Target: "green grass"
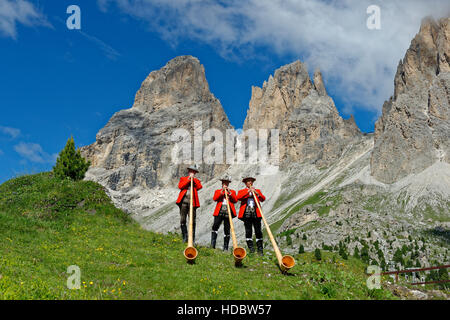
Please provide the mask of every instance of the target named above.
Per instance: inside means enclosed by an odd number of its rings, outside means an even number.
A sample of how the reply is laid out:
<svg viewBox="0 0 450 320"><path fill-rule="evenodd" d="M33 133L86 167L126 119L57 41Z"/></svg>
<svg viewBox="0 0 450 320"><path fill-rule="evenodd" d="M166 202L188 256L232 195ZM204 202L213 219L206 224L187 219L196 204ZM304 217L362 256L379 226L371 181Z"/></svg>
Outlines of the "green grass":
<svg viewBox="0 0 450 320"><path fill-rule="evenodd" d="M427 204L425 210L422 210L422 213L425 220L431 219L434 221L445 222L449 222L450 220L448 213L448 208L450 208L450 202L447 202L447 204L446 208L434 208ZM421 211L416 209L415 212L419 212Z"/></svg>
<svg viewBox="0 0 450 320"><path fill-rule="evenodd" d="M273 206L272 210L276 210L277 209L284 203L290 200L302 192L310 188L313 184L312 182L307 182L309 183L302 184L295 187L291 192L287 193L283 193L278 197Z"/></svg>
<svg viewBox="0 0 450 320"><path fill-rule="evenodd" d="M235 268L231 254L199 246L199 255L194 265L187 264L182 254L185 247L178 235L170 234L166 235L145 231L120 210L114 207L100 185L85 181L77 182L56 180L49 172L36 175L19 177L0 185L0 299L388 299L393 298L392 293L383 289L370 291L366 286L365 266L358 260L342 260L336 254L324 252L322 262L315 261L312 254L308 253L296 256L297 264L288 275L282 275L276 265L273 255L251 256L245 259L243 268ZM69 290L66 285L69 276L66 272L70 265L78 265L81 270L81 290Z"/></svg>
<svg viewBox="0 0 450 320"><path fill-rule="evenodd" d="M271 231L275 234L276 232L289 217L296 213L302 208L307 205L314 204L315 204L321 201L322 199L326 194L325 192L320 191L304 201L296 204L290 207L285 209L280 215L284 217L270 225ZM264 235L267 235L266 231L264 229Z"/></svg>

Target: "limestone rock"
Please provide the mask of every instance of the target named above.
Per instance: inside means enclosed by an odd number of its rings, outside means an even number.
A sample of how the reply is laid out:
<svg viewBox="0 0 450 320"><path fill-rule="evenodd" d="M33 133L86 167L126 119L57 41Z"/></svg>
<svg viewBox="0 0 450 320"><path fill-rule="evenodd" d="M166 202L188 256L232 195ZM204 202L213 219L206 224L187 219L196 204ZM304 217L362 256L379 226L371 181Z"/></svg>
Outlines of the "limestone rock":
<svg viewBox="0 0 450 320"><path fill-rule="evenodd" d="M353 117L348 120L342 120L332 100L327 94L320 71L316 70L313 83L310 78L306 67L303 63L297 61L277 69L274 76L265 81L262 88L252 87L252 96L243 129L280 129L280 161L285 166L291 162L308 162L322 167L327 166L340 157L348 144L353 140L362 136L354 121Z"/></svg>
<svg viewBox="0 0 450 320"><path fill-rule="evenodd" d="M310 205L303 207L300 211L295 213L285 221L281 227L280 226L279 232L283 232L289 230L298 228L303 226L310 222L314 221L318 219L319 219L319 214L314 210L313 210L311 205Z"/></svg>
<svg viewBox="0 0 450 320"><path fill-rule="evenodd" d="M419 32L413 40L404 58L399 64L394 82L395 88L394 96L383 105L382 115L375 125L375 144L371 160L371 173L377 179L385 183L393 183L410 174L419 173L437 161L450 162L450 18L444 18L437 22L429 17L423 21Z"/></svg>
<svg viewBox="0 0 450 320"><path fill-rule="evenodd" d="M219 129L225 138L225 130L232 128L226 115L218 99L210 92L203 68L198 59L191 56L181 56L170 61L161 69L150 73L137 93L133 108L117 112L97 135L96 142L81 149L83 156L91 161L92 165L87 174L90 179L98 181L112 190L127 191L134 187L140 186L146 188L163 187L175 184L180 175L185 174L186 164L176 164L172 157L172 153L175 143L172 139L172 135L176 129L184 128L188 130L193 142L194 128L194 121L201 121L202 131L211 128ZM200 165L200 176L203 180L207 180L225 169L225 165L212 165Z"/></svg>

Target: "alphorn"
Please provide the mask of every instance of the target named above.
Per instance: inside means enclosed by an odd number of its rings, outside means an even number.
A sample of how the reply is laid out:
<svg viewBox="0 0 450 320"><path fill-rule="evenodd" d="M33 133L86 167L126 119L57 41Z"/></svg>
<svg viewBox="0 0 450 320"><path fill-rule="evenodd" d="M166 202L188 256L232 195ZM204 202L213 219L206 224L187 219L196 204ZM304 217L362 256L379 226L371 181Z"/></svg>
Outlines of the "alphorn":
<svg viewBox="0 0 450 320"><path fill-rule="evenodd" d="M234 228L234 223L233 225L232 217L227 190L225 190L225 195L227 203L228 214L229 220L232 239L233 245L233 254L235 261L235 266L241 266L242 262L242 261L246 256L246 250L243 248L238 246Z"/></svg>
<svg viewBox="0 0 450 320"><path fill-rule="evenodd" d="M254 193L254 198L256 203L259 210L265 226L270 239L277 258L282 273L285 273L291 269L295 264L295 260L292 256L288 255L282 256L281 252L275 240L268 224L263 214L259 201L258 196L259 195L255 190Z"/></svg>
<svg viewBox="0 0 450 320"><path fill-rule="evenodd" d="M186 249L184 251L184 255L188 263L194 263L198 253L196 249L193 244L193 210L193 182L194 178L192 176L190 186L190 204L189 219L188 240L188 245Z"/></svg>

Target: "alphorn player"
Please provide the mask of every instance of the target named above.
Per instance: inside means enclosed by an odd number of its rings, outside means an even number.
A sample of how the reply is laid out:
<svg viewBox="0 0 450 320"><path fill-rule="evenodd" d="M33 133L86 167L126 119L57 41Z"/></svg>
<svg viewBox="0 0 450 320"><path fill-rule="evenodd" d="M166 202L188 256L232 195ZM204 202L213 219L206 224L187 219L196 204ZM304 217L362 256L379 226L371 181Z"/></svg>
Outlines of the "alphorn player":
<svg viewBox="0 0 450 320"><path fill-rule="evenodd" d="M253 184L256 179L248 175L243 178L242 182L246 185L246 188L239 190L237 197L238 201L242 201L241 202L238 218L244 222L246 240L250 253L254 253L252 229L253 227L255 232L257 249L259 254L263 256L263 235L261 229L261 222L262 218L261 213L257 207L255 200L255 196L261 202L265 201L265 197L260 190L254 188Z"/></svg>
<svg viewBox="0 0 450 320"><path fill-rule="evenodd" d="M190 197L191 181L193 178L193 241L195 241L196 217L196 210L200 205L198 194L198 190L202 189L201 183L199 179L195 178L195 176L199 171L197 165L194 165L187 168L188 172L188 176L180 178L179 185L180 192L178 198L176 202L180 209L180 224L182 235L183 242L187 242L188 238L188 232L186 222L189 214L190 208Z"/></svg>
<svg viewBox="0 0 450 320"><path fill-rule="evenodd" d="M229 203L230 209L232 214L232 218L236 217L236 213L234 205L237 201L236 191L229 189L229 185L231 182L231 176L225 175L220 179L222 184L222 188L215 191L213 197L213 201L216 201L217 203L213 214L214 218L211 235L211 248L215 248L219 229L223 220L224 226L224 234L223 251L227 251L229 246L230 234L230 222L228 216L227 200L225 194L227 192Z"/></svg>

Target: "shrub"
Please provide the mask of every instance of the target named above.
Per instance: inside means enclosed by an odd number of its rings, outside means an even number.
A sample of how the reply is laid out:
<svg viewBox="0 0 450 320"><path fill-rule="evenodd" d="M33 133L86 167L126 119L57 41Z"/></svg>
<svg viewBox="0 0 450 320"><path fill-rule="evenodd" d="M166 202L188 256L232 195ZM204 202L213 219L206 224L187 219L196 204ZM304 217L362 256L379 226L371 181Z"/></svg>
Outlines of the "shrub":
<svg viewBox="0 0 450 320"><path fill-rule="evenodd" d="M58 157L55 165L53 168L53 172L56 177L62 179L69 178L73 180L82 180L84 176L90 165L90 161L86 161L81 155L80 149L76 150L74 140L72 136L68 140L64 149L60 153Z"/></svg>

